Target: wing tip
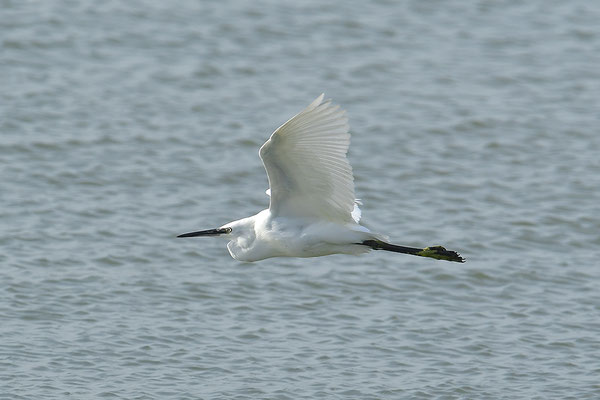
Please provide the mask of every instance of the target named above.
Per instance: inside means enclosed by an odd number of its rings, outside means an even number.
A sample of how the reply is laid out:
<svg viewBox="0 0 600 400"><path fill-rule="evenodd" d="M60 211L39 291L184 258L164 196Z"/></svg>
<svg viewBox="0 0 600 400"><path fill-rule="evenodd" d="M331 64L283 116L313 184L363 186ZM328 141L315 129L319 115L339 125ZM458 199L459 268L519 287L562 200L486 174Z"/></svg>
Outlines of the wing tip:
<svg viewBox="0 0 600 400"><path fill-rule="evenodd" d="M324 100L325 93L321 93L308 107L308 109L312 109L311 110L317 107L323 103L323 98Z"/></svg>

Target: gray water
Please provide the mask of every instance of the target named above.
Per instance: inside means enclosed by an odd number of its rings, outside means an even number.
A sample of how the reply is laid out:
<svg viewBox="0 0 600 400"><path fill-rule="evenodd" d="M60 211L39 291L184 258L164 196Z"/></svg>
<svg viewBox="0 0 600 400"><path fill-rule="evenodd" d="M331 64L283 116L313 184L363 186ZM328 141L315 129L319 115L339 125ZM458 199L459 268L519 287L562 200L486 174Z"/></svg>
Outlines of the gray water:
<svg viewBox="0 0 600 400"><path fill-rule="evenodd" d="M0 399L542 399L597 399L600 392L600 3L593 1L359 1L77 2L65 1L0 1ZM311 259L270 259L254 264L233 261L219 239L174 239L175 234L214 227L256 213L268 205L266 176L256 152L272 130L323 92L348 110L353 137L349 155L366 224L399 244L417 246L440 244L460 252L468 261L463 265L379 251L357 257L340 255Z"/></svg>

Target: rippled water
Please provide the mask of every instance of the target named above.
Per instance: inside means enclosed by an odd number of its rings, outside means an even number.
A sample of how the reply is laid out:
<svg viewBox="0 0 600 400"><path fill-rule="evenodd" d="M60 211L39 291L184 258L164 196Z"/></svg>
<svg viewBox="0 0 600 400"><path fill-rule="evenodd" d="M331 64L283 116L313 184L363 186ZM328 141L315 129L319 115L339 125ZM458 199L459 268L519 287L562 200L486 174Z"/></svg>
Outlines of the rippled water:
<svg viewBox="0 0 600 400"><path fill-rule="evenodd" d="M408 2L230 1L210 2L74 2L0 1L0 177L0 397L8 399L122 398L127 399L220 399L385 398L594 399L600 397L600 123L600 3L588 1ZM444 245L468 258L463 265L380 252L357 257L335 256L312 259L271 259L252 264L232 261L222 240L175 240L175 234L214 226L255 213L267 205L267 180L256 151L272 130L323 92L348 110L354 139L350 152L365 223L402 245Z"/></svg>

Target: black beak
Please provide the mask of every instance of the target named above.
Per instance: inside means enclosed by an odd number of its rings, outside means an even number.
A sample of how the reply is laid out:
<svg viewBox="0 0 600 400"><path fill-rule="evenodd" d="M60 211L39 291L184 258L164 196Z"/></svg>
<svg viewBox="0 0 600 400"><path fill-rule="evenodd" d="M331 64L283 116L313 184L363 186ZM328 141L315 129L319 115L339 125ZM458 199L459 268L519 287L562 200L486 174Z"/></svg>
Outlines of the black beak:
<svg viewBox="0 0 600 400"><path fill-rule="evenodd" d="M186 237L207 236L218 236L218 235L231 233L232 229L228 227L224 228L219 228L206 230L187 233L176 236L179 237Z"/></svg>

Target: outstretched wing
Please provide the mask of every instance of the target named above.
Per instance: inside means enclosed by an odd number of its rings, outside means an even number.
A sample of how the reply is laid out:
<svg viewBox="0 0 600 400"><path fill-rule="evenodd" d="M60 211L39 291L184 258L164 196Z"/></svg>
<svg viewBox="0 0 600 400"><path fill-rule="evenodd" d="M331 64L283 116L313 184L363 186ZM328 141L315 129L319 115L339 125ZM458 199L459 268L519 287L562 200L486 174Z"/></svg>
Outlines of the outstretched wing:
<svg viewBox="0 0 600 400"><path fill-rule="evenodd" d="M270 211L276 215L301 216L323 218L331 220L351 222L354 205L354 186L352 169L346 157L350 142L349 126L345 111L331 104L331 100L323 101L323 93L304 110L289 120L276 130L260 149L259 153L267 172L270 188Z"/></svg>

